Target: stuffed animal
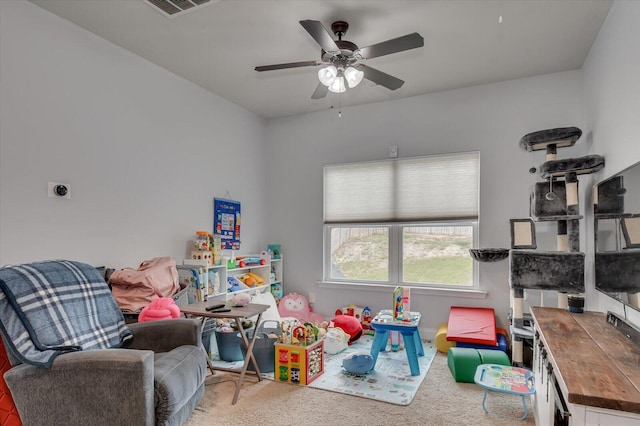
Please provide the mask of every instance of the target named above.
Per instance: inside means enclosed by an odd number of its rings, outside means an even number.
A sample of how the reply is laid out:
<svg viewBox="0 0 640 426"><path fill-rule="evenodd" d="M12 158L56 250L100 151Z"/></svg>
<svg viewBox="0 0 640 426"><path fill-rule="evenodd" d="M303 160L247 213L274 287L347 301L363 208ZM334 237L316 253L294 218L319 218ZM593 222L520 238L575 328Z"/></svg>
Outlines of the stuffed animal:
<svg viewBox="0 0 640 426"><path fill-rule="evenodd" d="M245 306L250 303L251 298L249 294L245 293L239 293L235 295L234 295L231 300L231 306L236 307L240 307Z"/></svg>
<svg viewBox="0 0 640 426"><path fill-rule="evenodd" d="M181 316L180 309L172 298L159 297L155 299L148 305L142 309L138 317L138 322L142 322L165 319L178 318Z"/></svg>
<svg viewBox="0 0 640 426"><path fill-rule="evenodd" d="M308 303L307 299L303 296L296 293L289 293L281 299L278 305L278 310L281 317L292 317L297 319L303 323L307 322L316 323L323 321L323 317L319 314L312 312Z"/></svg>
<svg viewBox="0 0 640 426"><path fill-rule="evenodd" d="M359 320L352 316L346 315L338 315L331 320L331 321L335 327L338 327L345 331L350 337L349 341L349 345L358 340L362 336L363 332L362 325Z"/></svg>
<svg viewBox="0 0 640 426"><path fill-rule="evenodd" d="M351 304L351 305L343 307L340 308L335 311L335 315L347 315L356 317L358 320L362 321L364 308L356 306L355 304Z"/></svg>
<svg viewBox="0 0 640 426"><path fill-rule="evenodd" d="M336 354L344 350L348 347L349 335L344 332L341 328L332 327L327 329L323 342L324 352L331 354Z"/></svg>
<svg viewBox="0 0 640 426"><path fill-rule="evenodd" d="M329 327L329 322L325 320L321 322L320 323L318 327L318 336L320 339L324 339L325 336Z"/></svg>
<svg viewBox="0 0 640 426"><path fill-rule="evenodd" d="M227 277L228 287L228 292L235 292L243 289L244 287L243 288L244 283L243 283L235 277L233 276L229 276Z"/></svg>
<svg viewBox="0 0 640 426"><path fill-rule="evenodd" d="M373 357L370 353L366 352L356 352L345 356L342 362L342 367L349 373L356 375L363 375L369 373L374 367Z"/></svg>

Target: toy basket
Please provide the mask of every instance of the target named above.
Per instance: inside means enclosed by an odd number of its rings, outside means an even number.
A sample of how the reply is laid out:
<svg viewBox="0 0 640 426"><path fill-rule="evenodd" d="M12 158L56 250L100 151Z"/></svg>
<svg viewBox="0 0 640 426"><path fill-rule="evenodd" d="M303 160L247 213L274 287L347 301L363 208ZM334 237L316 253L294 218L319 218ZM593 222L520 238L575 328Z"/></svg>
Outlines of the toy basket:
<svg viewBox="0 0 640 426"><path fill-rule="evenodd" d="M265 320L260 323L258 329L258 333L274 334L278 337L282 335L282 330L279 321L275 320Z"/></svg>
<svg viewBox="0 0 640 426"><path fill-rule="evenodd" d="M275 360L275 354L274 345L278 340L277 336L280 336L282 332L278 321L274 320L264 320L256 330L257 336L254 344L253 353L261 373L269 373L274 372ZM237 337L240 343L240 346L243 357L246 355L246 348L238 332ZM249 363L248 370L253 371L255 370L252 363ZM250 340L252 336L252 332L247 332L247 336ZM273 323L276 327L267 327ZM277 337L269 337L274 335Z"/></svg>
<svg viewBox="0 0 640 426"><path fill-rule="evenodd" d="M240 361L244 360L244 355L241 349L242 345L242 339L237 331L229 332L221 332L218 328L214 331L220 359L224 361ZM254 329L246 329L245 331L249 337Z"/></svg>
<svg viewBox="0 0 640 426"><path fill-rule="evenodd" d="M209 357L211 357L212 353L211 342L211 338L214 332L216 325L215 319L209 317L204 323L202 327L201 338L202 338L202 342L206 350Z"/></svg>

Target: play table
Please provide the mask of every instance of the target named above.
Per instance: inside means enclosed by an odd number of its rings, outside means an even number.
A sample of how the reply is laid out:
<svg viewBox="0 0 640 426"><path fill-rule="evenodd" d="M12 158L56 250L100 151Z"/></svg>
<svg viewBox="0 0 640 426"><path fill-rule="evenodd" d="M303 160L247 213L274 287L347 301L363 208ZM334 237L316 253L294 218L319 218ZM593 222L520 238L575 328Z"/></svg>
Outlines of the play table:
<svg viewBox="0 0 640 426"><path fill-rule="evenodd" d="M243 320L257 315L255 322L256 326L259 324L262 313L268 309L269 305L251 303L242 307L236 307L226 306L231 310L227 312L217 312L207 311L205 308L216 303L215 301L212 302L201 302L187 305L180 308L181 312L187 315L202 317L203 325L207 318L224 318L233 319L236 323L242 339L247 349L242 369L236 369L214 366L208 356L206 349L202 346L206 356L209 368L213 374L215 370L219 370L239 373L240 375L231 405L236 404L242 383L246 374L254 374L260 382L261 378L260 371L253 353L253 349L256 337L258 333L253 333L251 339L248 338L242 324ZM255 371L248 371L249 361L253 366Z"/></svg>
<svg viewBox="0 0 640 426"><path fill-rule="evenodd" d="M424 351L420 335L418 330L418 326L421 318L421 314L417 312L411 312L409 320L394 320L392 310L381 310L374 318L371 323L371 327L375 330L375 335L371 350L374 368L380 351L385 351L390 331L394 331L398 332L402 335L410 369L412 376L420 375L420 371L417 356L424 356Z"/></svg>
<svg viewBox="0 0 640 426"><path fill-rule="evenodd" d="M487 414L489 412L485 405L488 390L517 395L521 395L524 408L524 414L521 418L523 421L528 415L528 408L525 400L525 396L535 393L533 372L527 369L518 367L490 364L482 364L477 367L474 378L475 383L484 388L484 394L482 402L482 408Z"/></svg>

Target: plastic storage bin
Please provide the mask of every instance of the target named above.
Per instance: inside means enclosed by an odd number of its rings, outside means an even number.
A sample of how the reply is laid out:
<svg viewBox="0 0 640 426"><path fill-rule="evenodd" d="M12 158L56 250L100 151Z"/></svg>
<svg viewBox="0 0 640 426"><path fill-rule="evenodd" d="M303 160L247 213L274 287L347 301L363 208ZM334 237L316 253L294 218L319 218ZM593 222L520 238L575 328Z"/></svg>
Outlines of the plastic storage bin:
<svg viewBox="0 0 640 426"><path fill-rule="evenodd" d="M221 332L216 328L214 331L220 359L224 361L240 361L245 359L241 349L241 343L242 339L238 336L239 332L235 331L231 332ZM245 332L249 335L253 332L253 328L245 329Z"/></svg>
<svg viewBox="0 0 640 426"><path fill-rule="evenodd" d="M205 321L203 325L201 334L202 342L206 350L209 357L211 357L212 353L211 346L211 338L214 331L216 327L216 322L214 318L210 318Z"/></svg>
<svg viewBox="0 0 640 426"><path fill-rule="evenodd" d="M261 373L269 373L274 372L275 366L275 349L274 345L277 341L282 332L278 321L272 320L266 320L261 323L256 332L257 336L254 344L253 353ZM241 350L243 357L246 355L246 349L239 332L236 335L241 344ZM255 370L252 363L249 363L248 370L253 371ZM250 340L254 332L247 332L247 336ZM275 324L275 327L268 326Z"/></svg>
<svg viewBox="0 0 640 426"><path fill-rule="evenodd" d="M180 290L177 291L172 297L175 302L177 306L182 307L188 305L188 287L184 284L180 283Z"/></svg>

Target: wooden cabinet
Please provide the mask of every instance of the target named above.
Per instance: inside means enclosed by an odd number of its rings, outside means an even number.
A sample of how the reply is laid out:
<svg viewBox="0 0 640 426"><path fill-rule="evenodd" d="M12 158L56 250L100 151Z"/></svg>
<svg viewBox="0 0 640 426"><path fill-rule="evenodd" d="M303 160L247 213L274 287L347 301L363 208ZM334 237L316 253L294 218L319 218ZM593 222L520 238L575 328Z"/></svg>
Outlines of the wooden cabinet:
<svg viewBox="0 0 640 426"><path fill-rule="evenodd" d="M622 333L607 324L605 314L597 312L571 313L565 309L532 307L531 311L534 322L534 351L532 367L536 382L536 393L533 399L536 421L538 426L565 425L640 426L640 349L626 338Z"/></svg>
<svg viewBox="0 0 640 426"><path fill-rule="evenodd" d="M534 337L534 343L532 363L532 369L534 373L536 391L532 398L535 409L536 416L536 421L538 425L550 425L554 424L554 412L553 405L556 397L555 390L555 383L550 382L553 377L551 371L552 367L547 354L547 350L543 342L538 338L540 333L536 331Z"/></svg>
<svg viewBox="0 0 640 426"><path fill-rule="evenodd" d="M618 426L637 426L640 421L637 416L622 412L612 412L609 410L605 410L586 408L586 425Z"/></svg>

